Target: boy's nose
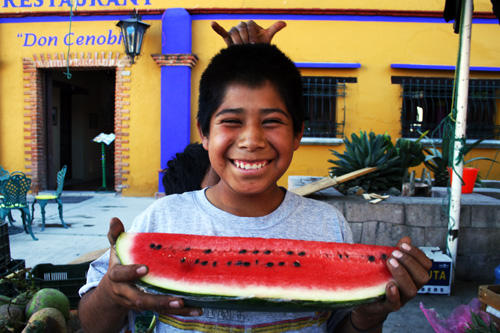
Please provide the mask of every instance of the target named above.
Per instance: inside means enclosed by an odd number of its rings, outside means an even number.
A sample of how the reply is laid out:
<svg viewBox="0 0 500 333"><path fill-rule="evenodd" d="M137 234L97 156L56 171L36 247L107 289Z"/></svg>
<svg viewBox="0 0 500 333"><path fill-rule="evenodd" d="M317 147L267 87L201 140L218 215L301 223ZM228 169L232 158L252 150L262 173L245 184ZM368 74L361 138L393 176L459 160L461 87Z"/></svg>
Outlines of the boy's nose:
<svg viewBox="0 0 500 333"><path fill-rule="evenodd" d="M238 145L239 148L243 148L252 151L259 148L264 148L266 144L264 133L260 127L256 126L246 126L241 133Z"/></svg>

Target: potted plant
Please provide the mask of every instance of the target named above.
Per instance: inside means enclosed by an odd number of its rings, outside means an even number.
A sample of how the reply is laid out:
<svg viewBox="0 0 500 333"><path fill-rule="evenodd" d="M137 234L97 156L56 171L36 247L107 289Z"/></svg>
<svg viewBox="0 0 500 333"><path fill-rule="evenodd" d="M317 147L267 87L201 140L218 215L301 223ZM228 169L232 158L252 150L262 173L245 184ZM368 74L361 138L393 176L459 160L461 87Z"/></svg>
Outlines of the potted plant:
<svg viewBox="0 0 500 333"><path fill-rule="evenodd" d="M427 153L424 163L427 168L434 174L434 186L447 187L450 182L450 176L452 173L452 167L449 163L450 159L450 154L453 154L453 149L452 142L449 135L445 132L441 141L441 152L436 147L430 148L424 148L424 152ZM463 193L471 193L477 178L478 170L477 168L470 168L464 167L463 172L462 180L467 180L467 185L462 188ZM458 163L473 149L479 145L485 138L478 140L471 144L464 144L460 156L462 157L456 162ZM464 166L469 163L480 160L487 160L495 163L499 163L491 158L483 157L478 157L463 161Z"/></svg>

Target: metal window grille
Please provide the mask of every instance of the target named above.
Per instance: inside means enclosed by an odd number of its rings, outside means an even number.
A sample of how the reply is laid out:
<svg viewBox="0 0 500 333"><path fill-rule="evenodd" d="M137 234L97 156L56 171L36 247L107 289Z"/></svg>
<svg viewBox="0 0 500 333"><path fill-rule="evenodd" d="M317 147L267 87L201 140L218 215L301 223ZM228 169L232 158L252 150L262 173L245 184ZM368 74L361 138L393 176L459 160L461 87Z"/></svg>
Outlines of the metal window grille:
<svg viewBox="0 0 500 333"><path fill-rule="evenodd" d="M313 76L311 77L303 77L303 102L305 113L305 124L304 137L313 137L330 138L343 137L345 121L345 109L346 81L338 78L330 77L319 77Z"/></svg>
<svg viewBox="0 0 500 333"><path fill-rule="evenodd" d="M401 83L402 99L401 120L403 137L412 138L420 137L420 133L429 130L429 136L436 138L442 138L443 126L439 126L445 117L451 112L453 95L453 79L437 78L400 78L396 81L393 77L393 83ZM490 139L500 139L500 127L498 123L497 112L500 102L500 80L470 80L469 85L466 136L471 139L485 138Z"/></svg>

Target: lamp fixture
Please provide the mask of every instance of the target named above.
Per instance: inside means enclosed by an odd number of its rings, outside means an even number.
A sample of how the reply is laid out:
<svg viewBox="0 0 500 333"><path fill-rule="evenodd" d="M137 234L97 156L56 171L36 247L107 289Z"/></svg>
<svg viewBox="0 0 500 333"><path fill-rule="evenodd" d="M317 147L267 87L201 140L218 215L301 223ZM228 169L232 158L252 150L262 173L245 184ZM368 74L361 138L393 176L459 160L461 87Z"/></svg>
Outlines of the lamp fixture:
<svg viewBox="0 0 500 333"><path fill-rule="evenodd" d="M150 25L141 21L141 17L135 8L132 13L130 18L121 20L116 24L121 30L123 42L124 43L125 53L129 56L131 60L132 65L135 61L135 57L139 56L142 48L143 39L146 31L150 26Z"/></svg>

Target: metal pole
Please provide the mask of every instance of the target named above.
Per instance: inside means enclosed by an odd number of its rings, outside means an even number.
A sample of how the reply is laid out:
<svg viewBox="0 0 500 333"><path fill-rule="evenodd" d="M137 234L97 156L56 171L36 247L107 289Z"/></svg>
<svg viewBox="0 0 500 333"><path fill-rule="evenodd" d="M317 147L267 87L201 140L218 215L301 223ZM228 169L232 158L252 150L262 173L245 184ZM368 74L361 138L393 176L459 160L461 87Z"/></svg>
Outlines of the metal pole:
<svg viewBox="0 0 500 333"><path fill-rule="evenodd" d="M465 142L467 108L469 80L470 51L472 22L473 0L463 0L461 11L459 37L459 51L456 70L455 81L455 90L454 103L456 111L454 138L453 163L453 177L454 181L452 182L449 209L449 215L447 245L447 253L452 259L453 266L452 273L452 280L454 282L459 234L461 191L462 186L461 182L463 171L463 159L459 159L459 155L462 147ZM458 164L454 163L459 160Z"/></svg>
<svg viewBox="0 0 500 333"><path fill-rule="evenodd" d="M101 142L101 152L102 170L102 187L97 190L96 192L103 191L107 191L106 176L106 164L105 151L105 147L104 142Z"/></svg>

